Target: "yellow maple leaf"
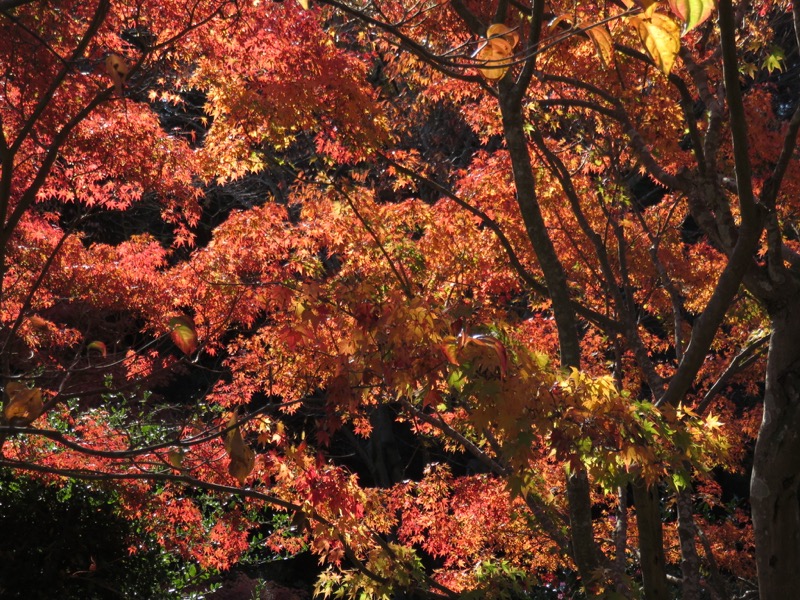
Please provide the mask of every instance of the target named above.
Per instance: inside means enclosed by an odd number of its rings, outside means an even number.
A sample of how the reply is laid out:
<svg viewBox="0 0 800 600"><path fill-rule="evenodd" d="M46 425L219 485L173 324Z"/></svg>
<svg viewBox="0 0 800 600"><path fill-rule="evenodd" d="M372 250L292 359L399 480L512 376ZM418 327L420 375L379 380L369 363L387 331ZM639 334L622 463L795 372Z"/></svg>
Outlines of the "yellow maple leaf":
<svg viewBox="0 0 800 600"><path fill-rule="evenodd" d="M627 19L636 29L647 53L659 69L666 75L670 73L680 49L680 28L677 22L668 16L654 11L655 3L641 15L632 16Z"/></svg>

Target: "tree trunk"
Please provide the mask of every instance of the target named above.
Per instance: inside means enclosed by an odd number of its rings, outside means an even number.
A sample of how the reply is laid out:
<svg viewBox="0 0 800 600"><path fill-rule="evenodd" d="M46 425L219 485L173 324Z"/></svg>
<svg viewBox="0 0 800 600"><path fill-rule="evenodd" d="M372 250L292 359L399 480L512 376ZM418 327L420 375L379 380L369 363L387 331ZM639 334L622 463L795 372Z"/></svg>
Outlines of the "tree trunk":
<svg viewBox="0 0 800 600"><path fill-rule="evenodd" d="M690 489L684 489L677 492L676 497L678 520L678 532L681 548L682 600L699 600L703 597L700 579L700 562L696 547L696 529L694 521L692 493Z"/></svg>
<svg viewBox="0 0 800 600"><path fill-rule="evenodd" d="M506 142L511 160L519 208L527 233L543 274L550 299L558 333L562 368L580 367L581 352L577 316L572 305L565 271L556 252L538 203L535 181L520 103L510 94L508 89L501 86L500 105ZM573 556L588 597L593 597L593 590L600 570L600 553L593 536L589 477L582 469L574 471L566 480Z"/></svg>
<svg viewBox="0 0 800 600"><path fill-rule="evenodd" d="M569 474L566 484L569 507L569 516L573 555L586 589L587 596L591 597L593 584L598 578L600 564L598 555L599 551L595 545L592 522L590 484L588 476L584 469Z"/></svg>
<svg viewBox="0 0 800 600"><path fill-rule="evenodd" d="M620 486L617 491L618 499L617 518L614 532L615 552L614 569L615 589L618 594L625 598L631 597L631 593L626 572L627 566L628 506L627 498L628 492L627 486Z"/></svg>
<svg viewBox="0 0 800 600"><path fill-rule="evenodd" d="M385 404L378 404L370 414L370 422L372 426L372 432L367 445L367 451L370 458L369 467L376 483L381 487L387 488L403 480L402 462L397 441L394 434L394 417L389 406Z"/></svg>
<svg viewBox="0 0 800 600"><path fill-rule="evenodd" d="M796 597L800 590L800 505L798 501L798 484L800 480L800 305L790 299L786 305L771 314L772 332L768 356L763 418L756 445L750 491L752 515L756 546L756 559L761 600L779 600Z"/></svg>
<svg viewBox="0 0 800 600"><path fill-rule="evenodd" d="M637 480L633 485L634 499L639 537L640 563L641 567L644 596L644 600L669 600L667 585L660 505L657 489L652 486L647 486L643 480Z"/></svg>

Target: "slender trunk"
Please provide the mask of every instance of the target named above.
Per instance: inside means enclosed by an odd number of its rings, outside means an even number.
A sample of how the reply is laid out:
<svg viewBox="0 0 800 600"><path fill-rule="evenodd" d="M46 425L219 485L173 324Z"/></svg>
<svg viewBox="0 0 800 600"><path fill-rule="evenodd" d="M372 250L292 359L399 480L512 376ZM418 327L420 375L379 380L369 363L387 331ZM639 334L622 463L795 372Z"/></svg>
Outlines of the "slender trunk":
<svg viewBox="0 0 800 600"><path fill-rule="evenodd" d="M627 497L628 493L627 486L621 486L618 490L618 504L615 529L614 534L615 554L614 567L615 589L618 594L626 598L631 596L631 593L626 572L627 564L628 511L628 506Z"/></svg>
<svg viewBox="0 0 800 600"><path fill-rule="evenodd" d="M595 543L592 522L590 484L586 471L581 469L570 474L567 478L566 486L569 509L570 530L572 542L573 556L577 565L587 593L591 598L593 585L599 578L599 552Z"/></svg>
<svg viewBox="0 0 800 600"><path fill-rule="evenodd" d="M402 464L397 441L394 434L394 418L390 408L383 403L374 408L370 415L370 422L373 429L367 445L367 451L370 459L369 468L377 484L381 487L387 488L403 480Z"/></svg>
<svg viewBox="0 0 800 600"><path fill-rule="evenodd" d="M633 484L634 500L636 511L636 519L639 532L640 566L641 565L644 596L644 600L669 600L665 567L666 563L663 545L663 537L659 498L657 489L653 486L647 486L644 481L638 480Z"/></svg>
<svg viewBox="0 0 800 600"><path fill-rule="evenodd" d="M761 600L779 600L796 597L800 586L800 505L798 501L798 485L800 481L800 343L800 305L791 299L787 305L771 314L772 332L768 357L763 417L755 450L750 492L751 507L756 546L756 559Z"/></svg>
<svg viewBox="0 0 800 600"><path fill-rule="evenodd" d="M676 497L678 520L678 532L681 550L682 594L682 600L699 600L702 596L702 589L700 579L700 562L696 547L696 528L694 522L692 494L690 488L677 492Z"/></svg>
<svg viewBox="0 0 800 600"><path fill-rule="evenodd" d="M571 302L566 274L548 232L538 201L535 178L531 162L521 109L517 102L508 101L501 95L500 104L506 141L511 160L519 209L530 241L543 274L553 310L559 341L562 368L580 367L580 349L577 318Z"/></svg>
<svg viewBox="0 0 800 600"><path fill-rule="evenodd" d="M542 271L551 301L559 339L562 368L580 367L580 346L577 316L571 304L566 275L548 232L538 203L535 178L531 162L520 103L509 94L507 89L501 87L500 104L506 141L511 160L519 208L530 241ZM590 484L586 472L582 470L574 471L567 478L566 482L569 510L573 557L587 593L590 597L600 570L600 554L595 542L592 527Z"/></svg>
<svg viewBox="0 0 800 600"><path fill-rule="evenodd" d="M730 597L727 590L725 581L720 571L712 549L709 542L703 531L695 525L698 536L703 549L710 573L710 581L707 588L711 596L712 600L729 600Z"/></svg>

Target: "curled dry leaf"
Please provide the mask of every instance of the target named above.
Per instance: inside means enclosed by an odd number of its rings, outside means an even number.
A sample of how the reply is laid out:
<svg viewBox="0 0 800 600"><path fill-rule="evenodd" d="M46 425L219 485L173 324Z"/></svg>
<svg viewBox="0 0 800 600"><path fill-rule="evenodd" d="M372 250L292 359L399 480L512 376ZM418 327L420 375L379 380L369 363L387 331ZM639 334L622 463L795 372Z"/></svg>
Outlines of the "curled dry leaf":
<svg viewBox="0 0 800 600"><path fill-rule="evenodd" d="M130 65L125 58L117 54L111 53L106 59L106 71L114 83L116 95L122 98L124 85L130 70Z"/></svg>
<svg viewBox="0 0 800 600"><path fill-rule="evenodd" d="M48 331L48 321L37 315L32 315L28 320L29 323L32 329L39 331Z"/></svg>
<svg viewBox="0 0 800 600"><path fill-rule="evenodd" d="M31 423L43 413L43 406L41 389L37 388L29 388L21 382L10 382L5 387L5 393L6 399L3 411L3 416L7 422L22 425L27 425Z"/></svg>
<svg viewBox="0 0 800 600"><path fill-rule="evenodd" d="M103 357L107 357L107 347L105 343L101 341L95 340L87 345L87 352L94 352L99 353Z"/></svg>
<svg viewBox="0 0 800 600"><path fill-rule="evenodd" d="M565 23L567 28L572 28L572 20L570 16L566 15L557 15L548 22L547 27L548 31L551 32L555 31L562 24L560 23Z"/></svg>
<svg viewBox="0 0 800 600"><path fill-rule="evenodd" d="M230 474L239 481L240 485L244 485L247 478L252 471L255 465L255 454L244 441L238 426L228 431L225 436L225 449L230 458L230 462L228 470ZM231 413L227 425L229 428L237 423L237 413Z"/></svg>
<svg viewBox="0 0 800 600"><path fill-rule="evenodd" d="M511 65L510 59L513 54L513 49L519 41L519 34L502 24L493 24L487 30L487 40L478 50L475 56L478 60L484 62L485 66L479 67L481 74L489 80L500 80L505 74Z"/></svg>
<svg viewBox="0 0 800 600"><path fill-rule="evenodd" d="M479 68L480 72L486 79L493 80L499 80L504 76L508 69L508 58L510 54L505 54L501 51L498 51L497 46L491 42L487 42L477 53L476 58L485 63L485 66Z"/></svg>
<svg viewBox="0 0 800 600"><path fill-rule="evenodd" d="M486 35L487 39L493 39L491 38L501 37L510 44L512 49L516 46L519 41L519 35L516 30L509 27L503 24L493 24L488 27Z"/></svg>
<svg viewBox="0 0 800 600"><path fill-rule="evenodd" d="M509 44L501 38L497 38L488 41L478 52L477 57L479 60L484 61L486 66L480 68L482 75L488 79L493 80L499 80L504 76L510 66L508 60L512 53Z"/></svg>

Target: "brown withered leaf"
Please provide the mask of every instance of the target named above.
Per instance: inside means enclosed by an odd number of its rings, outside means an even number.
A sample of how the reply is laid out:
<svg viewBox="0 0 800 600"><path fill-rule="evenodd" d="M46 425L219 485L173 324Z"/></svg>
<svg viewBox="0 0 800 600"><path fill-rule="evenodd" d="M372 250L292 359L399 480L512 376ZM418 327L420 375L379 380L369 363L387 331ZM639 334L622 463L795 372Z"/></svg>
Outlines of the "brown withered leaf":
<svg viewBox="0 0 800 600"><path fill-rule="evenodd" d="M255 465L255 454L251 448L246 444L238 426L228 431L225 435L225 449L230 458L230 463L228 469L229 474L238 480L240 485L244 485L247 478L253 470ZM235 412L230 415L227 426L230 427L237 423L238 418Z"/></svg>
<svg viewBox="0 0 800 600"><path fill-rule="evenodd" d="M43 406L41 389L37 388L28 388L25 384L18 382L11 382L5 385L5 392L6 400L4 405L3 414L6 421L10 423L12 422L19 425L27 425L31 423L42 414Z"/></svg>

